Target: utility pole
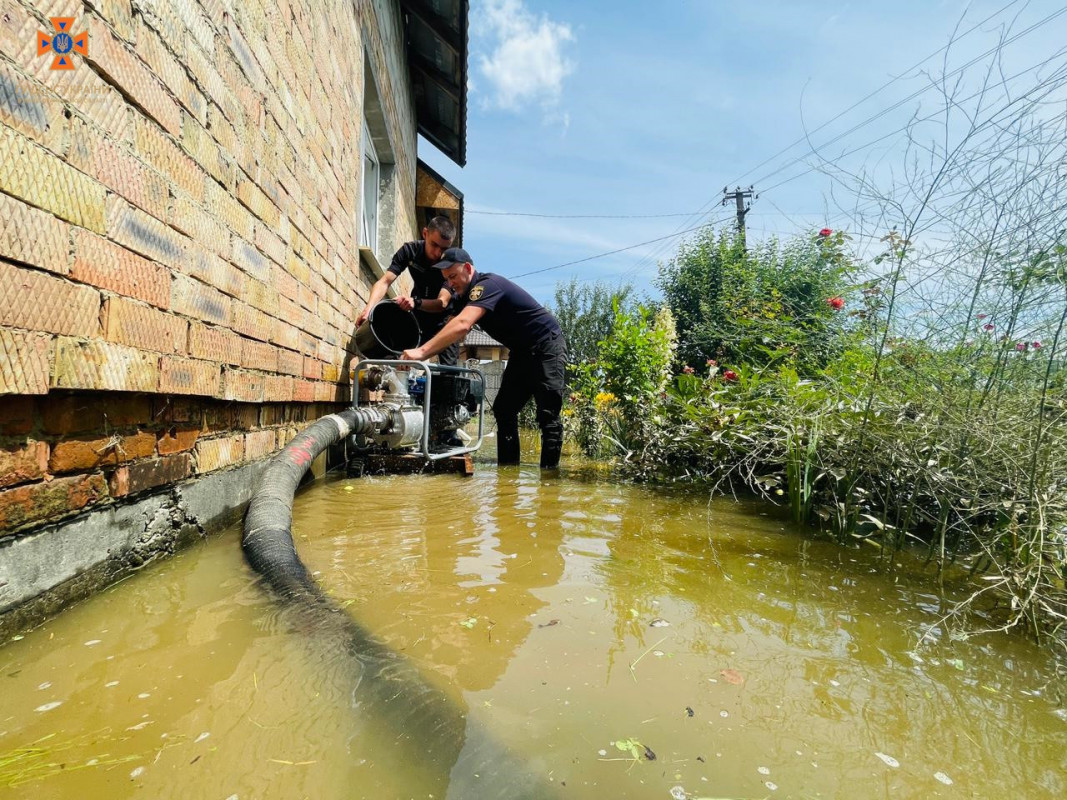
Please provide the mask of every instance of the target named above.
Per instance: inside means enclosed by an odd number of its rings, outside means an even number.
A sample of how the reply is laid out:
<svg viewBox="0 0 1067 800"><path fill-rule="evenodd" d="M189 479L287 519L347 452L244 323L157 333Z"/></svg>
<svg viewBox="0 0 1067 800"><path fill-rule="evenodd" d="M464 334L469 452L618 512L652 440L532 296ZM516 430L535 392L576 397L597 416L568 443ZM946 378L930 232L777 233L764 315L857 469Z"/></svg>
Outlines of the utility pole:
<svg viewBox="0 0 1067 800"><path fill-rule="evenodd" d="M721 205L725 205L732 199L736 202L737 216L737 225L738 233L744 243L745 237L745 216L751 207L751 203L746 203L747 198L753 200L758 199L758 195L754 193L754 189L751 185L746 189L742 190L739 186L732 192L728 192L728 187L724 187L723 192L724 196Z"/></svg>

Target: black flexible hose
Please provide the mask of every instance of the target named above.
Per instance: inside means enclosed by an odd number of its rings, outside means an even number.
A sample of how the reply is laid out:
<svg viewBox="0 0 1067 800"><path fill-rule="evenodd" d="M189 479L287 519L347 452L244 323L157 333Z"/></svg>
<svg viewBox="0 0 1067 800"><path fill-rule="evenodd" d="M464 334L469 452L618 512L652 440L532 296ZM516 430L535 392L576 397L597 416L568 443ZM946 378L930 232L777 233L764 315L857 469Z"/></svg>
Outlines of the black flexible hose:
<svg viewBox="0 0 1067 800"><path fill-rule="evenodd" d="M355 659L358 707L392 728L398 743L411 749L406 762L447 786L447 798L498 798L538 800L556 797L554 786L535 776L451 698L425 681L413 664L372 636L322 591L297 555L291 533L293 501L298 484L315 458L327 447L352 433L369 433L384 422L384 414L373 408L356 408L318 419L272 459L251 499L244 522L242 549L250 564L298 617L299 628L314 632L331 647L339 648L341 657Z"/></svg>

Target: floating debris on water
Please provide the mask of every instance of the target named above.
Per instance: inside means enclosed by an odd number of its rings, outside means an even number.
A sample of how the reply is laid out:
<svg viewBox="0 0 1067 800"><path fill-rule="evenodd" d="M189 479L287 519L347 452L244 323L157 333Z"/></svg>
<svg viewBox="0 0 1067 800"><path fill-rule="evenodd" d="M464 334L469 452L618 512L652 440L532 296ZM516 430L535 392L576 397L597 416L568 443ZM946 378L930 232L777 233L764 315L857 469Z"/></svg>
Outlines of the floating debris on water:
<svg viewBox="0 0 1067 800"><path fill-rule="evenodd" d="M202 741L210 736L210 732L205 731L200 734L194 741L194 743L198 743L198 742Z"/></svg>
<svg viewBox="0 0 1067 800"><path fill-rule="evenodd" d="M676 785L670 789L670 793L671 797L675 800L685 800L686 796L686 792L684 788L680 785Z"/></svg>
<svg viewBox="0 0 1067 800"><path fill-rule="evenodd" d="M62 701L53 701L40 706L35 709L36 712L46 712L54 709L58 707L62 704Z"/></svg>
<svg viewBox="0 0 1067 800"><path fill-rule="evenodd" d="M86 646L94 646L100 643L101 643L102 640L98 639L94 639L84 642L85 647Z"/></svg>
<svg viewBox="0 0 1067 800"><path fill-rule="evenodd" d="M52 685L50 681L46 681L37 686L38 690L43 690L51 687L51 685Z"/></svg>
<svg viewBox="0 0 1067 800"><path fill-rule="evenodd" d="M757 768L758 772L763 775L769 775L770 773L770 769L764 766L761 766Z"/></svg>
<svg viewBox="0 0 1067 800"><path fill-rule="evenodd" d="M147 770L142 766L138 767L131 771L130 776L131 779L136 779L142 775Z"/></svg>
<svg viewBox="0 0 1067 800"><path fill-rule="evenodd" d="M656 618L649 623L650 627L658 628L667 627L671 626L669 622L661 618Z"/></svg>
<svg viewBox="0 0 1067 800"><path fill-rule="evenodd" d="M876 752L875 755L890 767L896 768L900 766L900 764L898 760L891 756L880 752Z"/></svg>
<svg viewBox="0 0 1067 800"><path fill-rule="evenodd" d="M934 778L945 785L952 785L954 782L948 775L943 772L938 772L934 773Z"/></svg>
<svg viewBox="0 0 1067 800"><path fill-rule="evenodd" d="M779 788L776 784L770 781L766 781L764 784L769 791L775 791Z"/></svg>

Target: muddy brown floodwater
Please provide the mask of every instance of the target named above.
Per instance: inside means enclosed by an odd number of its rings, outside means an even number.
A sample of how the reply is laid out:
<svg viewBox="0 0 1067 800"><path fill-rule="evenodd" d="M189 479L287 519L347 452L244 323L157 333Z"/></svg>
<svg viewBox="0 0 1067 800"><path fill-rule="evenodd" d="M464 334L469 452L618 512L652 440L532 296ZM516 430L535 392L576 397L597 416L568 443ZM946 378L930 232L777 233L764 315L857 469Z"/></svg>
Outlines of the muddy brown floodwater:
<svg viewBox="0 0 1067 800"><path fill-rule="evenodd" d="M565 798L1061 798L1067 795L1067 714L1050 658L1023 638L1001 635L956 641L938 622L956 598L914 564L885 563L873 548L845 549L794 528L769 506L599 481L567 463L559 477L543 479L535 466L504 468L479 463L476 476L334 478L314 485L296 498L294 528L299 553L345 610L406 658ZM0 798L442 798L442 783L407 767L388 728L360 714L360 689L347 662L323 658L299 630L290 630L243 560L237 526L136 575L0 647Z"/></svg>

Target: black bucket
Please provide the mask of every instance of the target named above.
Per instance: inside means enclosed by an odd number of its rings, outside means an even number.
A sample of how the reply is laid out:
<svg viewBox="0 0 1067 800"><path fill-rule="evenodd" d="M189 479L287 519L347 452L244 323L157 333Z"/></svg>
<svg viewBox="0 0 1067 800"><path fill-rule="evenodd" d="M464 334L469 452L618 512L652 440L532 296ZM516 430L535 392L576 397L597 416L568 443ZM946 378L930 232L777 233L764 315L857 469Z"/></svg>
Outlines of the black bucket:
<svg viewBox="0 0 1067 800"><path fill-rule="evenodd" d="M376 304L364 322L360 325L355 334L355 344L361 355L367 359L386 358L399 355L403 350L415 348L419 345L421 333L417 320L411 312L403 310L390 299Z"/></svg>

